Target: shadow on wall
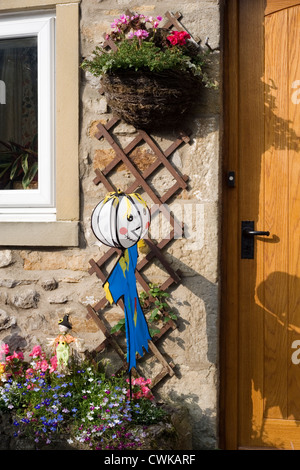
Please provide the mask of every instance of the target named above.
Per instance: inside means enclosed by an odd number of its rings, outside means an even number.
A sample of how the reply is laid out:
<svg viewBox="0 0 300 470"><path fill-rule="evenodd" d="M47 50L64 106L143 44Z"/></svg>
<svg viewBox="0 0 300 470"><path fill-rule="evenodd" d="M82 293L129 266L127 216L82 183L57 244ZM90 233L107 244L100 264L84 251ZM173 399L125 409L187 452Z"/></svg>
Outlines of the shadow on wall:
<svg viewBox="0 0 300 470"><path fill-rule="evenodd" d="M181 450L211 450L216 449L217 441L217 422L216 411L208 408L201 408L199 404L199 395L191 393L187 394L179 394L172 389L168 398L173 403L179 404L186 413L180 413L185 416L185 420L181 423L177 423L176 427L179 433L182 434L186 433L186 440L182 444ZM157 389L161 387L160 383L157 388Z"/></svg>
<svg viewBox="0 0 300 470"><path fill-rule="evenodd" d="M24 351L28 345L27 341L24 337L19 335L19 333L23 333L19 327L14 326L12 330L11 329L12 333L2 339L4 340L0 341L5 344L8 344L10 351L17 351L19 350Z"/></svg>
<svg viewBox="0 0 300 470"><path fill-rule="evenodd" d="M217 444L217 406L216 402L217 392L217 385L214 378L208 378L209 374L214 374L218 359L218 284L210 281L175 257L172 264L183 272L189 272L188 276L182 276L182 285L203 302L203 309L198 316L205 316L203 324L207 326L205 332L193 331L193 337L200 343L202 338L206 336L206 340L203 347L207 349L206 361L203 354L203 367L199 360L191 357L190 371L199 374L199 379L192 386L199 392L181 393L168 386L169 375L156 386L155 391L158 399L166 399L183 406L189 411L191 425L193 449L215 449ZM194 328L188 319L182 317L180 311L180 301L184 309L193 308L191 303L187 300L177 300L172 305L172 309L178 316L177 324L179 333L178 337L168 336L168 341L175 342L178 347L185 351L185 341L181 332ZM176 364L175 373L177 380L185 380L186 372L182 373L180 364ZM170 294L175 293L178 286L174 285L168 290ZM169 363L173 358L164 351L164 356ZM212 403L211 407L202 407L207 399L208 404ZM163 388L167 385L167 395ZM183 365L188 366L187 358ZM201 349L201 344L197 344L198 349ZM172 258L168 254L169 262ZM194 367L197 360L196 369Z"/></svg>
<svg viewBox="0 0 300 470"><path fill-rule="evenodd" d="M216 364L218 356L218 306L219 288L218 283L213 283L181 261L180 259L174 258L168 255L168 259L171 260L171 266L176 264L176 269L179 269L183 273L188 273L188 275L182 275L181 284L183 286L202 301L204 306L199 315L205 316L207 347L207 360L209 363ZM190 327L190 322L181 316L180 311L180 301L177 300L178 307L172 307L178 317L177 323L179 333ZM174 283L169 289L169 293L171 294L176 291L177 287ZM182 301L182 305L185 307L193 307L188 301ZM178 339L178 344L181 344L182 349L184 349L183 339Z"/></svg>

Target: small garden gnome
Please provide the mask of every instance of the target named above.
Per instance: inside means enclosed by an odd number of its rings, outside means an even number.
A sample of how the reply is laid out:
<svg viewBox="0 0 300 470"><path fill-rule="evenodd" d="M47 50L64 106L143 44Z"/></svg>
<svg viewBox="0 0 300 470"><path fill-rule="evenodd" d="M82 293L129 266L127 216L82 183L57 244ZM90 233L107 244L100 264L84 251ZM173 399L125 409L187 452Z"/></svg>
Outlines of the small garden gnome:
<svg viewBox="0 0 300 470"><path fill-rule="evenodd" d="M58 323L59 327L60 334L55 338L54 342L58 369L67 370L70 353L70 344L74 342L76 344L78 339L67 333L72 329L72 325L69 321L69 315L64 315L63 319L60 319Z"/></svg>

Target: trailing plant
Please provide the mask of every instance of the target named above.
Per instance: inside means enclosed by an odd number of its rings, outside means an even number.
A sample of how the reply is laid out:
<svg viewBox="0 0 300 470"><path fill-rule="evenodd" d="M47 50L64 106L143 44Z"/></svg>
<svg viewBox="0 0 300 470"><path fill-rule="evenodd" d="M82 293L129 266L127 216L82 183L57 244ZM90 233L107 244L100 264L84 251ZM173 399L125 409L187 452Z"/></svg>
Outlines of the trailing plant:
<svg viewBox="0 0 300 470"><path fill-rule="evenodd" d="M108 50L106 45L98 45L93 52L93 58L84 60L81 67L96 76L123 71L146 71L162 73L168 71L184 72L200 78L206 86L214 86L213 82L209 78L204 70L211 48L204 49L197 44L186 31L172 31L159 27L163 17L153 17L140 14L130 15L122 15L111 24L112 32L106 35L107 40L111 40L115 43L116 48Z"/></svg>

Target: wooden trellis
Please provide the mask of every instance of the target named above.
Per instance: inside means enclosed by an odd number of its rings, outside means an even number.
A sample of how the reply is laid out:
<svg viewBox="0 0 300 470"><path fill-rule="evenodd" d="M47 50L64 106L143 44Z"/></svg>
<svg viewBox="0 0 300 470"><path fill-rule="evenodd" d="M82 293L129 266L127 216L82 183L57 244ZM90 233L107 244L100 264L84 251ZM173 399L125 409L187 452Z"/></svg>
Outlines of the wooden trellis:
<svg viewBox="0 0 300 470"><path fill-rule="evenodd" d="M169 157L182 145L186 144L190 141L189 132L182 132L166 150L162 151L152 137L143 130L138 130L132 141L124 148L114 139L113 128L120 123L119 117L113 117L104 125L99 122L95 136L98 139L104 138L114 151L115 157L102 171L96 168L94 181L96 185L102 184L109 192L118 190L109 182L109 176L119 164L123 163L135 179L123 192L131 193L141 188L146 193L154 204L150 208L152 218L159 210L170 223L170 234L156 244L152 241L150 236L145 240L150 250L148 254L138 262L136 269L136 279L145 292L149 292L149 287L143 275L143 270L156 260L160 262L169 276L165 282L159 288L164 291L170 287L173 283L177 284L181 282L180 271L174 271L162 252L173 239L183 235L183 224L178 222L167 209L165 204L180 191L187 188L188 175L181 176L170 162ZM119 332L111 334L110 327L104 318L103 311L108 302L105 296L96 304L87 306L88 315L95 323L105 336L104 340L95 348L94 352L100 352L109 346L113 348L123 362L122 370L127 367L126 356L118 341ZM161 370L152 381L152 388L167 375L174 376L174 366L172 361L168 363L155 344L167 332L176 328L176 324L170 319L160 331L149 342L149 349L161 364ZM146 180L162 167L167 169L175 182L162 196L158 196ZM142 173L129 155L140 144L148 144L155 156L155 160ZM89 274L94 274L104 283L106 279L104 271L105 265L111 261L114 256L120 256L122 250L111 248L97 261L90 259L90 265ZM177 13L173 15L167 11L167 22L163 27L168 29L174 26L179 30L183 30L182 26L177 22L181 15ZM114 49L116 45L110 40L106 40L105 46ZM118 305L123 309L123 303L120 298ZM150 297L149 302L156 300ZM128 10L125 14L131 14Z"/></svg>

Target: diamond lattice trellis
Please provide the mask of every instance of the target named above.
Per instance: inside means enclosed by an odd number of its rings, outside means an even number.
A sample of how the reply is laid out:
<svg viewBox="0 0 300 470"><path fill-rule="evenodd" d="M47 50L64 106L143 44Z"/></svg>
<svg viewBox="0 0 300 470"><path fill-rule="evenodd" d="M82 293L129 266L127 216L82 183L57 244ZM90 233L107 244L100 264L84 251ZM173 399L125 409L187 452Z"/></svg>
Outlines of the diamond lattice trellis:
<svg viewBox="0 0 300 470"><path fill-rule="evenodd" d="M123 148L119 142L114 138L113 130L120 122L119 117L114 117L105 124L99 123L97 127L98 131L94 136L98 139L105 139L114 151L115 156L109 164L102 170L96 169L94 181L96 185L103 184L108 192L117 190L110 181L109 177L120 163L124 164L127 169L133 176L134 180L123 192L130 193L139 190L144 191L153 203L150 208L152 218L159 211L164 215L170 224L170 233L156 244L151 239L151 235L146 241L150 251L138 262L136 270L136 279L144 291L149 292L149 286L143 274L143 270L157 259L169 277L165 281L159 288L164 291L174 284L181 283L180 271L174 271L162 252L174 239L183 236L183 225L176 220L165 205L181 191L187 188L188 176L179 174L170 161L172 154L181 146L186 144L190 141L189 132L182 132L166 150L162 151L151 135L143 130L137 130L136 135L130 143ZM87 306L88 317L92 319L105 336L104 340L95 348L94 352L100 352L108 347L112 347L123 362L122 370L127 367L126 355L118 339L119 333L112 334L103 314L103 309L109 304L104 296L97 304ZM149 354L153 353L161 365L161 370L152 380L152 388L165 377L174 375L174 365L172 361L168 362L159 350L155 343L169 331L176 329L176 324L170 319L160 331L149 342ZM104 271L107 264L112 261L113 257L121 255L121 251L111 247L98 261L91 259L90 264L89 274L94 274L104 283L106 279ZM175 183L160 197L147 180L162 168L167 169ZM155 160L142 172L131 158L131 152L140 144L147 144L155 156ZM174 25L177 30L185 30L177 20L181 17L180 13L172 14L168 12L164 15L168 18L163 28L171 29ZM104 45L113 49L117 46L110 40L106 40ZM123 310L123 303L120 298L118 304ZM154 298L149 297L149 303L154 302ZM128 10L125 14L131 14ZM139 375L136 370L135 375Z"/></svg>

